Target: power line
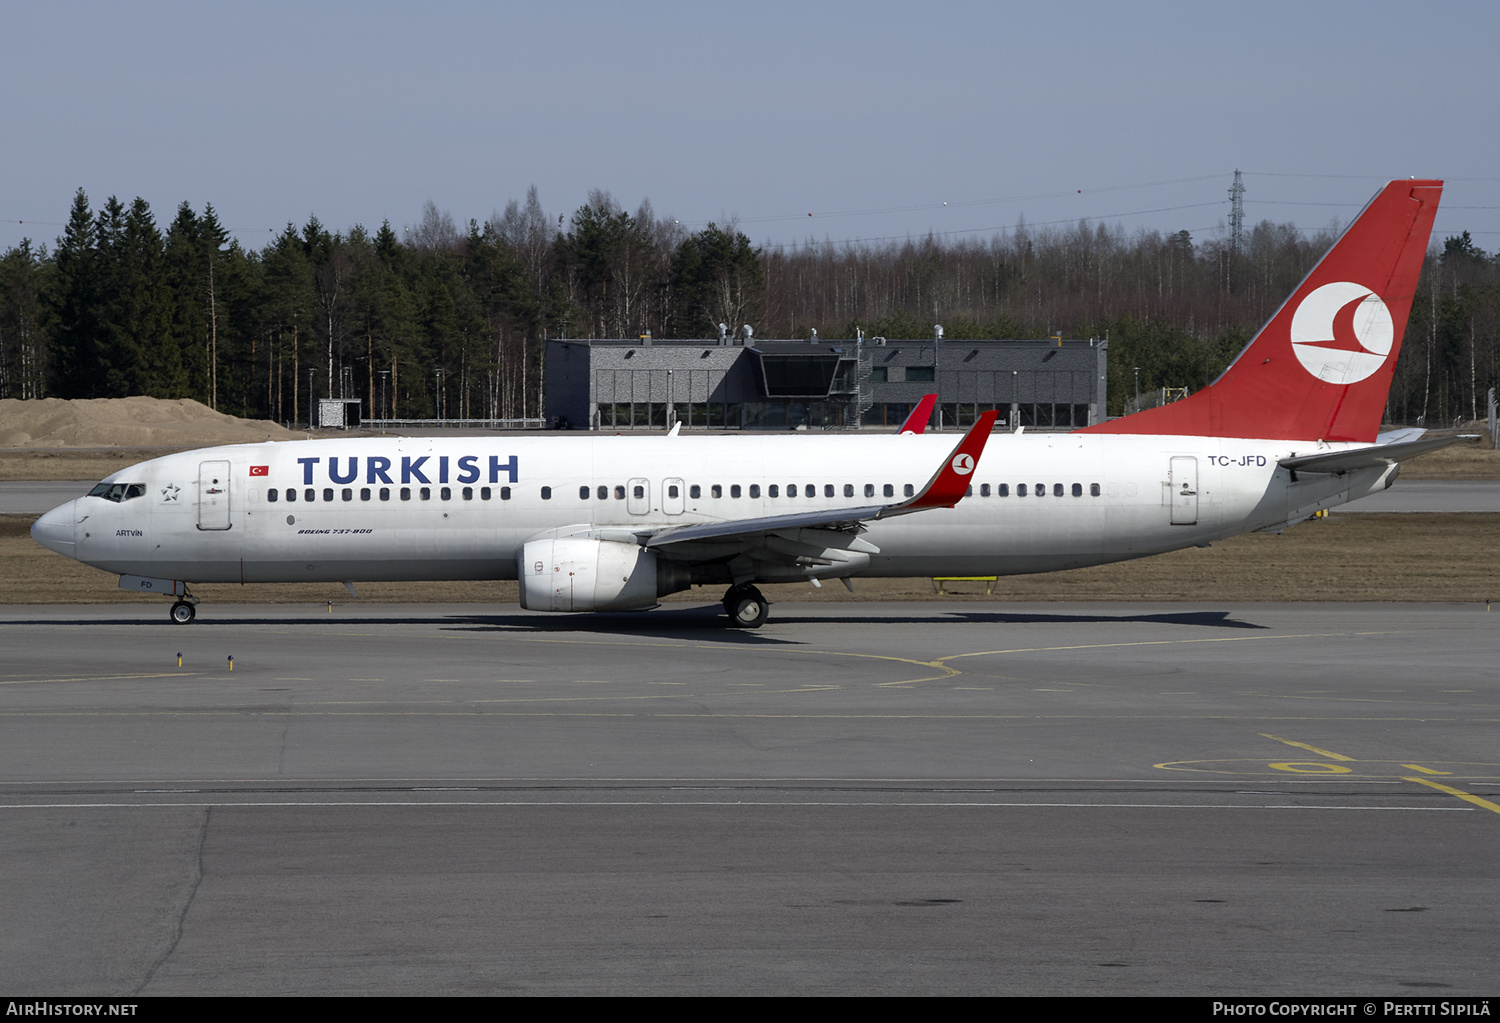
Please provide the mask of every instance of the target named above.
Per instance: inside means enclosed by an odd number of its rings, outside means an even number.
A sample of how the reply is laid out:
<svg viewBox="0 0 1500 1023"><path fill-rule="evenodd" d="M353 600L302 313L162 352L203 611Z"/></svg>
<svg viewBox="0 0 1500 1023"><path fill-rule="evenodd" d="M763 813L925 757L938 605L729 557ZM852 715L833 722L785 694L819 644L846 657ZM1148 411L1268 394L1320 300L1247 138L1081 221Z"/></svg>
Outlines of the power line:
<svg viewBox="0 0 1500 1023"><path fill-rule="evenodd" d="M1044 227L1093 221L1101 222L1118 218L1181 210L1225 205L1226 200L1215 201L1117 213L1092 217L1071 217L1046 221L1026 222L1024 228ZM920 235L906 234L843 239L833 244L845 245L886 241L915 239L984 233L1009 233L1016 230L1016 225L925 232ZM791 247L799 247L804 243L794 242L790 243L767 243L767 247L779 250ZM825 243L810 239L808 244L821 245Z"/></svg>

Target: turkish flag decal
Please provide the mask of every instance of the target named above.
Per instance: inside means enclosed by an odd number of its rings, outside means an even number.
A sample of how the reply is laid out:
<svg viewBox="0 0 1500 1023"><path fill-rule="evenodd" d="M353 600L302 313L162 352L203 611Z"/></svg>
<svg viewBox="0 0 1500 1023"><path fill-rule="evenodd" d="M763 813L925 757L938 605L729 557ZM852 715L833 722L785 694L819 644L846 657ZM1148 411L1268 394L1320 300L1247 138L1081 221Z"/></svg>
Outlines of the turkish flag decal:
<svg viewBox="0 0 1500 1023"><path fill-rule="evenodd" d="M254 477L259 476L264 477L269 475L269 466L265 465L252 465L249 469L249 476Z"/></svg>

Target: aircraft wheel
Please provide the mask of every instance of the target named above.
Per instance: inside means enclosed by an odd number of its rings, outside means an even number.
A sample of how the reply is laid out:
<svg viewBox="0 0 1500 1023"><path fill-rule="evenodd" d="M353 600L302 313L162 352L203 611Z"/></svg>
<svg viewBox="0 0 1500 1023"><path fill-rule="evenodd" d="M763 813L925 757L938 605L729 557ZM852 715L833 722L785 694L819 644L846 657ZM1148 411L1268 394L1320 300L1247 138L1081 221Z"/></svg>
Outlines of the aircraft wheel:
<svg viewBox="0 0 1500 1023"><path fill-rule="evenodd" d="M764 624L768 617L769 605L759 590L751 585L730 593L726 598L725 605L729 615L730 623L733 627L751 629L758 628Z"/></svg>
<svg viewBox="0 0 1500 1023"><path fill-rule="evenodd" d="M196 612L193 605L184 601L178 601L171 606L170 616L173 621L179 624L185 624L194 620Z"/></svg>

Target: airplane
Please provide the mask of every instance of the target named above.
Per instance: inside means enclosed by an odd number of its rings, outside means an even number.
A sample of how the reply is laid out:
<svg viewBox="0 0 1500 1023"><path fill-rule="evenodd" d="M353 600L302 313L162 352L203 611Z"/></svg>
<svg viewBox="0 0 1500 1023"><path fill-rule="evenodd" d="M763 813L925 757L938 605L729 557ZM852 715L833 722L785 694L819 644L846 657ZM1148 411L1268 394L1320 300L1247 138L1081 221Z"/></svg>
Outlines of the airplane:
<svg viewBox="0 0 1500 1023"><path fill-rule="evenodd" d="M668 594L698 586L728 586L721 601L732 627L759 628L770 610L756 583L840 581L852 590L852 578L1005 575L1062 570L1144 557L1255 531L1279 532L1317 512L1390 487L1402 461L1461 439L1378 431L1443 183L1411 179L1385 185L1217 381L1177 402L1065 433L992 432L998 413L986 411L961 438L924 432L935 396L926 397L895 436L680 435L501 436L475 439L402 437L326 439L216 447L157 458L114 473L88 493L39 517L31 534L43 547L120 576L121 588L172 596L171 619L186 624L196 615L195 583L318 581L384 581L518 579L523 609L566 612L647 610Z"/></svg>

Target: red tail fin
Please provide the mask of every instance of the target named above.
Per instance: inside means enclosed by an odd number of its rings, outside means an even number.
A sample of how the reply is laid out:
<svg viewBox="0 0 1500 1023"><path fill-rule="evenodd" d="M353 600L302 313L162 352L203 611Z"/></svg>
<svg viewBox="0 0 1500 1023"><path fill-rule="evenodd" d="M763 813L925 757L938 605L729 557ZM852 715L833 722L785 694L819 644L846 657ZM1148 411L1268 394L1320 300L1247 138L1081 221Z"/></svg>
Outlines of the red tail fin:
<svg viewBox="0 0 1500 1023"><path fill-rule="evenodd" d="M1218 380L1181 401L1087 428L1079 432L1372 442L1377 435L1442 188L1437 180L1402 180L1384 187Z"/></svg>

